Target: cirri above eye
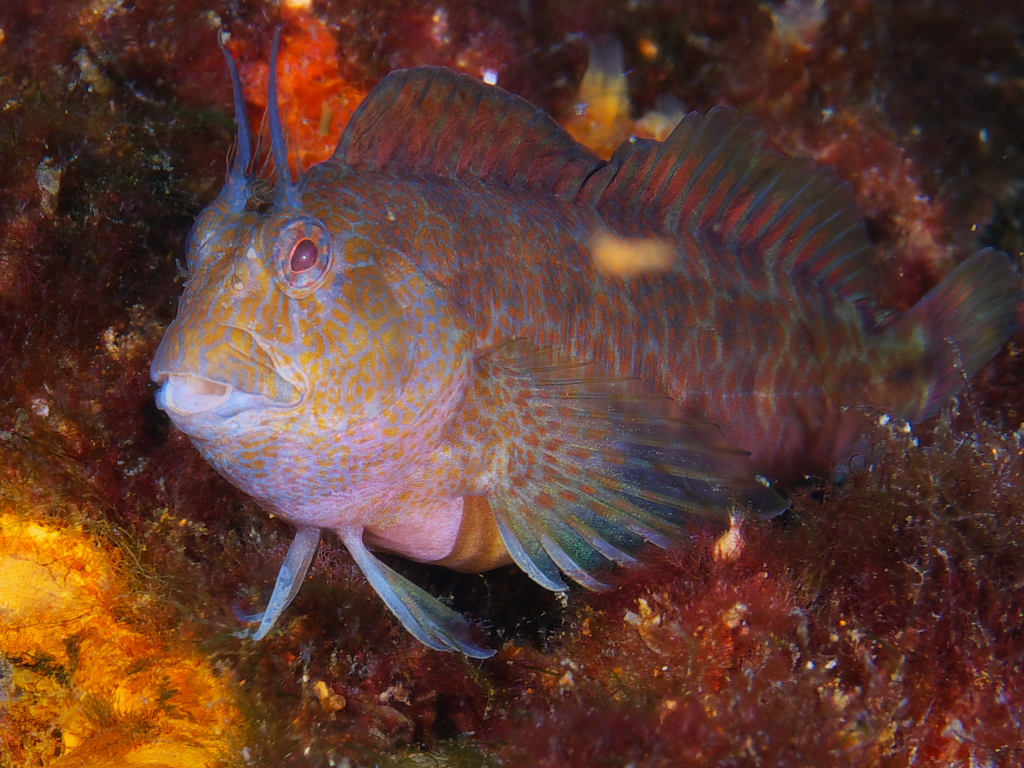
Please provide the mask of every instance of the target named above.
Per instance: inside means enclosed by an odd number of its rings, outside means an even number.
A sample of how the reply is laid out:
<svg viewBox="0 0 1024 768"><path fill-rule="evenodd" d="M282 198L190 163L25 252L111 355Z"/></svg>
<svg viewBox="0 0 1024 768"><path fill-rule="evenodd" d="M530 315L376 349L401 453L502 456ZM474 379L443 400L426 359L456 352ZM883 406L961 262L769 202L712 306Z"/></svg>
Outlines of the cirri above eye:
<svg viewBox="0 0 1024 768"><path fill-rule="evenodd" d="M290 259L290 268L293 273L300 273L305 272L313 268L317 264L319 257L319 250L316 244L310 239L301 239L294 247Z"/></svg>

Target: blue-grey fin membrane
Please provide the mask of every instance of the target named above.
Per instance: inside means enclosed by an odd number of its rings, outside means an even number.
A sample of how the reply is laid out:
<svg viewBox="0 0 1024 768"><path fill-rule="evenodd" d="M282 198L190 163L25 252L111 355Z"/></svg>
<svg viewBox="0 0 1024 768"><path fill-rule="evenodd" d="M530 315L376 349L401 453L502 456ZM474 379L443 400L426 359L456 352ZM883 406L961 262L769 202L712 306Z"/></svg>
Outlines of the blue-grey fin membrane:
<svg viewBox="0 0 1024 768"><path fill-rule="evenodd" d="M494 655L495 651L482 648L472 641L469 625L465 618L396 572L374 556L366 547L360 531L343 537L343 541L367 580L404 627L415 637L430 648L441 651L455 650L475 659L485 659Z"/></svg>
<svg viewBox="0 0 1024 768"><path fill-rule="evenodd" d="M535 581L553 592L566 589L562 574L590 589L602 589L601 575L616 565L628 564L646 543L666 548L691 536L701 520L727 525L731 514L747 509L769 517L785 509L785 501L759 481L751 466L748 453L731 446L714 423L688 415L670 398L650 392L639 379L608 376L596 364L574 362L561 352L535 349L520 339L497 347L478 361L480 375L502 378L500 390L509 393L520 412L509 411L503 422L512 436L508 451L508 473L487 497L506 547L516 564Z"/></svg>
<svg viewBox="0 0 1024 768"><path fill-rule="evenodd" d="M300 527L297 531L278 574L271 597L264 612L255 614L237 616L241 621L260 623L255 631L247 630L236 634L242 637L250 637L255 640L261 640L267 635L283 612L290 604L297 594L304 580L319 544L321 533L320 528L310 527Z"/></svg>

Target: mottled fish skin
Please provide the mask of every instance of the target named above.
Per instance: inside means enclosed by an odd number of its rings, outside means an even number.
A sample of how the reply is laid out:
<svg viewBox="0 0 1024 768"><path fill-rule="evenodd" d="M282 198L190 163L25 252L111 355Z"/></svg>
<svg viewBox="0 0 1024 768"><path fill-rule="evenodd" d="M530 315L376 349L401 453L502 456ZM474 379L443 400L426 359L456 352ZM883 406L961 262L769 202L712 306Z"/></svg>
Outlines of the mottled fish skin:
<svg viewBox="0 0 1024 768"><path fill-rule="evenodd" d="M335 531L404 626L429 645L484 657L460 617L380 563L367 548L474 572L514 561L541 585L564 590L561 574L596 589L607 566L633 561L646 541L668 547L701 518L726 519L738 502L775 513L779 500L759 485L755 473L782 480L831 469L854 449L868 413L888 413L914 421L931 414L1000 348L1011 330L1020 281L1006 256L988 250L973 257L903 318L878 329L867 267L869 244L847 189L827 171L762 150L760 135L727 109L686 117L669 140L627 143L605 164L526 102L446 69L424 68L393 73L365 100L331 160L311 168L297 184L281 173L275 207L265 215L246 210L248 145L221 197L199 217L189 241L186 291L152 365L160 405L222 475L300 531L256 634L262 637L295 594L323 529ZM669 270L624 276L601 273L591 248L601 234L665 242L677 255ZM285 156L279 129L273 139L278 159Z"/></svg>
<svg viewBox="0 0 1024 768"><path fill-rule="evenodd" d="M433 180L397 180L384 174L354 173L322 166L313 169L306 183L314 199L328 197L330 190L344 189L355 197L373 197L385 212L371 226L378 245L397 254L416 254L417 266L473 319L474 348L486 349L508 339L523 338L540 347L561 347L575 360L599 360L611 374L637 376L690 411L721 425L731 443L752 452L756 471L776 479L791 479L795 473L827 470L846 454L863 427L863 417L846 406L871 405L883 410L911 411L909 404L889 402L882 349L875 349L864 329L864 313L819 284L772 269L758 254L724 257L713 245L680 235L675 246L682 257L669 274L640 274L626 279L604 276L596 267L587 242L600 229L642 238L638 228L566 201L545 199L475 183L442 185ZM334 215L330 226L351 226Z"/></svg>

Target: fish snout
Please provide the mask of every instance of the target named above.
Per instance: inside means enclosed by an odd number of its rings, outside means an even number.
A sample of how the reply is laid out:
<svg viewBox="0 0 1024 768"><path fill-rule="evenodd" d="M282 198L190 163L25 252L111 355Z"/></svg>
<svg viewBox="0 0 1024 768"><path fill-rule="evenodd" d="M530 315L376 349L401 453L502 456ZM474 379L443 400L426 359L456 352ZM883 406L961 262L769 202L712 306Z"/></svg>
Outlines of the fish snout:
<svg viewBox="0 0 1024 768"><path fill-rule="evenodd" d="M156 404L177 422L183 419L226 419L244 412L274 408L292 408L302 401L302 388L283 375L268 344L243 329L227 326L217 327L214 333L191 334L176 320L169 328L154 357L150 371L152 380L161 387L156 395Z"/></svg>

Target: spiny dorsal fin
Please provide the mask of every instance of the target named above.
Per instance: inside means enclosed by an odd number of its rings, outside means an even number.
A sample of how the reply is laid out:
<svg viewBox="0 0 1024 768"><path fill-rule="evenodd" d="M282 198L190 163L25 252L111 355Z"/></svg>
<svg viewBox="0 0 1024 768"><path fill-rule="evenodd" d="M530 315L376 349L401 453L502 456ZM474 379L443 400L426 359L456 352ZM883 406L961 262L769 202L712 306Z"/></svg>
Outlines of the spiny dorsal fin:
<svg viewBox="0 0 1024 768"><path fill-rule="evenodd" d="M353 115L333 157L356 169L434 175L448 178L471 179L570 198L601 161L572 139L550 116L517 96L468 76L440 67L420 67L392 72L378 84Z"/></svg>
<svg viewBox="0 0 1024 768"><path fill-rule="evenodd" d="M822 283L854 301L871 297L867 257L871 247L848 185L841 183L830 169L817 167L809 160L788 158L763 148L764 136L731 110L716 107L704 117L693 112L685 117L665 142L638 140L624 143L606 164L574 140L543 111L504 90L439 66L392 71L371 93L354 114L332 159L357 169L474 180L563 197L596 207L608 220L623 219L672 235L684 230L698 239L711 238L727 252L752 252L790 272Z"/></svg>
<svg viewBox="0 0 1024 768"><path fill-rule="evenodd" d="M594 206L609 219L624 218L671 235L685 230L698 239L712 238L726 253L756 252L769 261L778 262L783 269L826 285L854 301L871 295L867 256L871 247L848 185L840 182L830 169L817 167L809 160L788 158L763 148L764 136L754 130L752 120L742 119L730 109L716 108L704 116L690 112L664 142L637 140L622 144L608 163L586 181L578 201Z"/></svg>

